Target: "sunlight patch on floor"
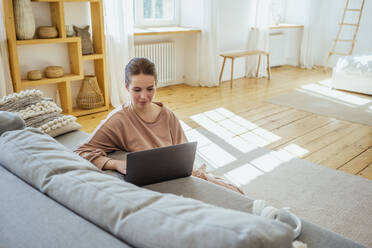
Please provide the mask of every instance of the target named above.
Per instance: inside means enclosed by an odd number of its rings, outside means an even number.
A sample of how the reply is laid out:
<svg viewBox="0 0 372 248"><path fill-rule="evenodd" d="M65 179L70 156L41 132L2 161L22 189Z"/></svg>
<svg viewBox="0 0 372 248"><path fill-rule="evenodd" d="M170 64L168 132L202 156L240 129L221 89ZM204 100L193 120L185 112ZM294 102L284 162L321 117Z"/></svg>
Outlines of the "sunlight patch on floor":
<svg viewBox="0 0 372 248"><path fill-rule="evenodd" d="M199 131L190 127L181 121L181 125L189 141L198 141L197 153L201 159L205 161L207 165L211 170L221 168L234 162L234 168L224 173L224 176L233 183L239 186L245 185L259 176L272 170L296 157L300 157L310 152L295 144L290 144L276 151L271 151L248 162L242 162L242 165L236 164L238 158L226 151L226 148L218 145ZM233 148L234 148L243 155L281 139L281 137L265 129L259 127L253 123L234 113L224 108L219 108L191 116L190 118L212 134L221 139Z"/></svg>
<svg viewBox="0 0 372 248"><path fill-rule="evenodd" d="M224 108L220 108L191 116L190 118L204 128L218 137L229 141L233 144L237 141L232 138L240 136L242 139L238 141L239 147L236 149L242 150L241 145L245 142L249 146L255 145L258 146L265 146L282 138L267 130L260 128L255 124L228 110Z"/></svg>
<svg viewBox="0 0 372 248"><path fill-rule="evenodd" d="M249 152L257 148L257 145L248 142L239 136L237 136L226 140L226 142L232 146L240 151L240 152L245 153Z"/></svg>
<svg viewBox="0 0 372 248"><path fill-rule="evenodd" d="M236 158L232 155L219 146L213 143L208 145L207 145L198 149L198 154L209 163L207 164L211 166L214 168L219 168L224 166L236 160Z"/></svg>
<svg viewBox="0 0 372 248"><path fill-rule="evenodd" d="M291 144L289 145L288 145L283 148L282 149L297 157L301 157L308 153L309 151L295 144Z"/></svg>
<svg viewBox="0 0 372 248"><path fill-rule="evenodd" d="M225 177L233 183L239 187L242 186L246 185L253 180L258 177L264 174L264 173L250 164L249 163L243 165L224 174Z"/></svg>
<svg viewBox="0 0 372 248"><path fill-rule="evenodd" d="M322 82L320 82L321 85L314 83L308 84L300 87L303 89L323 95L329 97L334 98L343 102L344 102L360 106L363 105L370 103L372 101L365 98L350 94L340 91L334 89L333 90L329 84L329 80L325 80L326 83Z"/></svg>
<svg viewBox="0 0 372 248"><path fill-rule="evenodd" d="M185 134L189 142L198 141L197 150L197 154L204 160L208 163L208 165L214 168L218 168L226 165L236 160L236 158L232 155L206 137L197 130L188 128L189 126L184 123L185 122L180 121L183 128L185 128Z"/></svg>

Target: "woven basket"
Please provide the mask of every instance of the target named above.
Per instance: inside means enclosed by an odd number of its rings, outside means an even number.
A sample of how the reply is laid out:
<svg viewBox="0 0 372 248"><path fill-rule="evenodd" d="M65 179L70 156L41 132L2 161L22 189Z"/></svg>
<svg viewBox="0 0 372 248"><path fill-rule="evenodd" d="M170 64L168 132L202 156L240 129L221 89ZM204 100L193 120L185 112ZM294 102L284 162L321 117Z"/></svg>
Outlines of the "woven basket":
<svg viewBox="0 0 372 248"><path fill-rule="evenodd" d="M31 70L33 71L29 71L27 74L27 78L30 80L40 80L42 78L42 74L40 70Z"/></svg>
<svg viewBox="0 0 372 248"><path fill-rule="evenodd" d="M58 78L63 76L64 74L64 72L63 67L59 66L48 66L45 70L45 76L48 78Z"/></svg>
<svg viewBox="0 0 372 248"><path fill-rule="evenodd" d="M40 38L45 39L52 38L56 38L58 36L58 32L56 27L54 26L40 26L37 31Z"/></svg>
<svg viewBox="0 0 372 248"><path fill-rule="evenodd" d="M85 76L76 101L77 102L77 106L82 109L91 109L103 106L104 104L104 100L103 95L98 85L98 84L97 80L95 76Z"/></svg>

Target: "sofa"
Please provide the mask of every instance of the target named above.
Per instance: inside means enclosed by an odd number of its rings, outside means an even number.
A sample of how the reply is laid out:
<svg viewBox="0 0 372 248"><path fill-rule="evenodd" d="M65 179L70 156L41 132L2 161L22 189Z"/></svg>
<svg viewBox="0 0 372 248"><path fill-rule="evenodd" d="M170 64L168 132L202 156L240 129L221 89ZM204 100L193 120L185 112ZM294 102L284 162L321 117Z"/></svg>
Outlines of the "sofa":
<svg viewBox="0 0 372 248"><path fill-rule="evenodd" d="M34 129L7 130L0 137L0 247L8 248L17 247L137 247L288 247L287 227L272 220L265 220L251 216L253 202L250 198L198 178L192 177L183 178L150 185L140 188L124 182L120 174L112 171L101 171L71 151L90 135L80 131L75 131L53 138ZM311 247L355 248L364 246L337 234L302 220L302 232L298 239ZM91 191L84 189L84 185L76 184L73 188L69 182L71 175L76 178L85 179L90 189L100 186L100 190L91 197ZM126 195L124 199L99 195L101 191L107 190L111 187ZM181 224L165 215L161 218L153 211L143 211L148 206L152 206L152 210L163 210L175 217L180 216ZM62 159L70 155L70 160L63 160L67 164L61 164L59 160L48 159L48 157ZM117 158L125 156L122 151L108 155ZM117 205L130 210L117 209ZM80 197L82 204L77 204ZM132 199L144 200L139 202ZM190 222L184 223L185 218Z"/></svg>
<svg viewBox="0 0 372 248"><path fill-rule="evenodd" d="M332 76L332 88L344 90L361 93L369 95L372 95L372 83L371 85L372 77L372 55L366 55L362 56L349 56L341 57L338 61L336 65L333 69Z"/></svg>

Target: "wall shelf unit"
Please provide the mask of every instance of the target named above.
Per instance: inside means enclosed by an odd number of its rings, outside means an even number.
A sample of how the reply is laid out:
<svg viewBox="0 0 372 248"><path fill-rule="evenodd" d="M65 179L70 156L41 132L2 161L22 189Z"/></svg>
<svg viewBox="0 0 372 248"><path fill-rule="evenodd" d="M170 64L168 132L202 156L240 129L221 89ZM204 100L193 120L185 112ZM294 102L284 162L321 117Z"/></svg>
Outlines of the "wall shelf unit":
<svg viewBox="0 0 372 248"><path fill-rule="evenodd" d="M103 58L103 54L94 54L90 55L85 55L81 58L84 60L92 60L101 59Z"/></svg>
<svg viewBox="0 0 372 248"><path fill-rule="evenodd" d="M51 39L45 39L17 40L16 35L13 10L13 0L3 0L4 19L8 43L9 56L13 85L15 92L19 92L26 87L36 87L40 85L53 84L57 84L62 108L64 113L79 116L105 111L109 109L109 100L106 79L105 45L102 0L30 0L33 2L44 2L49 4L51 20L52 25L56 26L58 30L58 37ZM32 81L21 78L18 50L18 46L48 44L56 44L58 43L65 43L68 48L68 52L70 71L60 78L43 78L40 80ZM66 37L64 6L64 2L89 2L90 6L91 17L92 37L95 54L87 55L82 55L81 37ZM71 81L81 80L84 78L83 61L93 61L95 75L104 97L104 106L93 109L85 110L73 108L73 101L71 91Z"/></svg>

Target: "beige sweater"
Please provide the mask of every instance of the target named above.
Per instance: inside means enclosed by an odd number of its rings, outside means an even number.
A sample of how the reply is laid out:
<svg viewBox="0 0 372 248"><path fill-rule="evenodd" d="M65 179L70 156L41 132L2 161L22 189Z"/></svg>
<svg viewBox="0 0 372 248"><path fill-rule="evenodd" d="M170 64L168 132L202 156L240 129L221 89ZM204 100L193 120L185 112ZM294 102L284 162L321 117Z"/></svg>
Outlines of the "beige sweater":
<svg viewBox="0 0 372 248"><path fill-rule="evenodd" d="M151 149L159 147L168 146L187 142L187 139L175 114L167 108L162 103L154 102L162 108L156 120L151 123L144 121L134 110L132 106L123 106L119 109L114 110L96 129L90 139L84 144L80 146L74 151L92 163L101 170L109 159L106 154L113 151L122 150L129 152L145 150Z"/></svg>

